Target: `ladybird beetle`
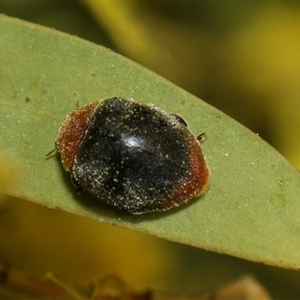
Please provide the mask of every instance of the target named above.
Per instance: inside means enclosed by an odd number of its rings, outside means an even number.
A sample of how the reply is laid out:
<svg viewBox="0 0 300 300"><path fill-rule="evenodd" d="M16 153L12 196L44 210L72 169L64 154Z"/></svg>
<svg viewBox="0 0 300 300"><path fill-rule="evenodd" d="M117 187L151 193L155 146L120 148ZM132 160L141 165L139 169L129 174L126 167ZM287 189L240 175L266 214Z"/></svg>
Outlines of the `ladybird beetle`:
<svg viewBox="0 0 300 300"><path fill-rule="evenodd" d="M135 101L115 97L87 105L68 114L60 129L55 144L57 149L61 156L61 161L65 170L71 173L72 182L81 189L85 190L103 202L134 214L166 211L170 209L187 203L192 199L204 193L207 187L210 173L197 138L188 129L185 121L178 115L168 113L152 105L141 104Z"/></svg>

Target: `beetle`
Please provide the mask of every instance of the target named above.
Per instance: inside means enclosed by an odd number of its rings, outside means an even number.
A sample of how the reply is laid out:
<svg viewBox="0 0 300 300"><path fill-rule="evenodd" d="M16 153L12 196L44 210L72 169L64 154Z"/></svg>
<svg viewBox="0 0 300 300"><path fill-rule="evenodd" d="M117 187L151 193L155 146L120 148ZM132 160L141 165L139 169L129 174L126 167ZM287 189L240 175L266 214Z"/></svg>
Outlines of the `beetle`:
<svg viewBox="0 0 300 300"><path fill-rule="evenodd" d="M60 128L55 142L56 148L60 154L63 167L66 171L70 172L73 183L80 188L87 191L100 201L135 214L166 211L187 203L205 192L209 181L210 173L198 139L190 132L185 121L178 114L171 114L153 105L142 104L132 99L123 99L119 97L112 97L108 99L86 105L69 113Z"/></svg>

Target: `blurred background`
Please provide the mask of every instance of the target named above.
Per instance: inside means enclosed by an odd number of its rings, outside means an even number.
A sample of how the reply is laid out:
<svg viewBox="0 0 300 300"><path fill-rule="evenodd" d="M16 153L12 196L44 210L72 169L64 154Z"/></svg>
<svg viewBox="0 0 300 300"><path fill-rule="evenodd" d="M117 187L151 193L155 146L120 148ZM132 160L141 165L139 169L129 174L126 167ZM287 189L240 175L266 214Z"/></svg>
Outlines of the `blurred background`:
<svg viewBox="0 0 300 300"><path fill-rule="evenodd" d="M296 1L97 1L12 1L0 1L0 13L50 27L82 38L111 49L152 70L231 116L261 136L286 157L296 168L300 168L300 49L300 2ZM300 277L297 271L291 271L274 268L159 240L142 234L108 226L89 220L57 211L52 211L18 199L9 199L4 206L0 206L0 261L40 273L51 271L64 281L88 284L93 278L113 274L118 275L134 287L160 289L176 291L197 291L225 284L245 275L252 275L264 285L275 299L300 298Z"/></svg>

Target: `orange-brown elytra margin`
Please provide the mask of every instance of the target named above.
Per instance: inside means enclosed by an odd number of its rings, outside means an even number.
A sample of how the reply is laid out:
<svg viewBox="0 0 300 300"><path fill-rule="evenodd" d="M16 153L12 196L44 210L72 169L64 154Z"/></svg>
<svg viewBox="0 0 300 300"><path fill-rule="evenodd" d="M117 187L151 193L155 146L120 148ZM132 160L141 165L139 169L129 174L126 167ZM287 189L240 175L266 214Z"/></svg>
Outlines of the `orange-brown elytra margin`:
<svg viewBox="0 0 300 300"><path fill-rule="evenodd" d="M190 201L189 199L195 198L203 194L206 190L208 186L210 177L210 171L207 164L201 148L199 147L199 143L197 139L192 139L190 146L190 175L182 182L176 186L174 188L173 192L169 198L169 206L175 203L179 206Z"/></svg>
<svg viewBox="0 0 300 300"><path fill-rule="evenodd" d="M93 104L86 105L79 109L75 110L68 114L59 131L59 134L55 142L56 147L61 156L62 165L66 171L70 172L72 169L73 163L79 146L84 136L86 130L89 124L89 120L98 104L99 103L91 103Z"/></svg>

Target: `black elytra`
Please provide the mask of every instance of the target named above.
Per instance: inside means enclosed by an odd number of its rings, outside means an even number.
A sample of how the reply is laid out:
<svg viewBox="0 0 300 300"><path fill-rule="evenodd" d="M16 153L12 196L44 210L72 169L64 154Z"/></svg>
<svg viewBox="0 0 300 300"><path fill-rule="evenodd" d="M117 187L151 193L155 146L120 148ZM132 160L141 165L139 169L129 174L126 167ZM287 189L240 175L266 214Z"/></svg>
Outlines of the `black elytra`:
<svg viewBox="0 0 300 300"><path fill-rule="evenodd" d="M188 202L193 198L203 193L207 187L209 176L209 170L207 166L198 141L188 129L185 122L180 116L169 114L162 110L150 105L141 104L133 100L128 100L114 97L109 99L85 106L69 114L62 126L56 141L57 148L61 155L63 165L66 170L70 172L74 182L103 202L134 214L165 211Z"/></svg>

